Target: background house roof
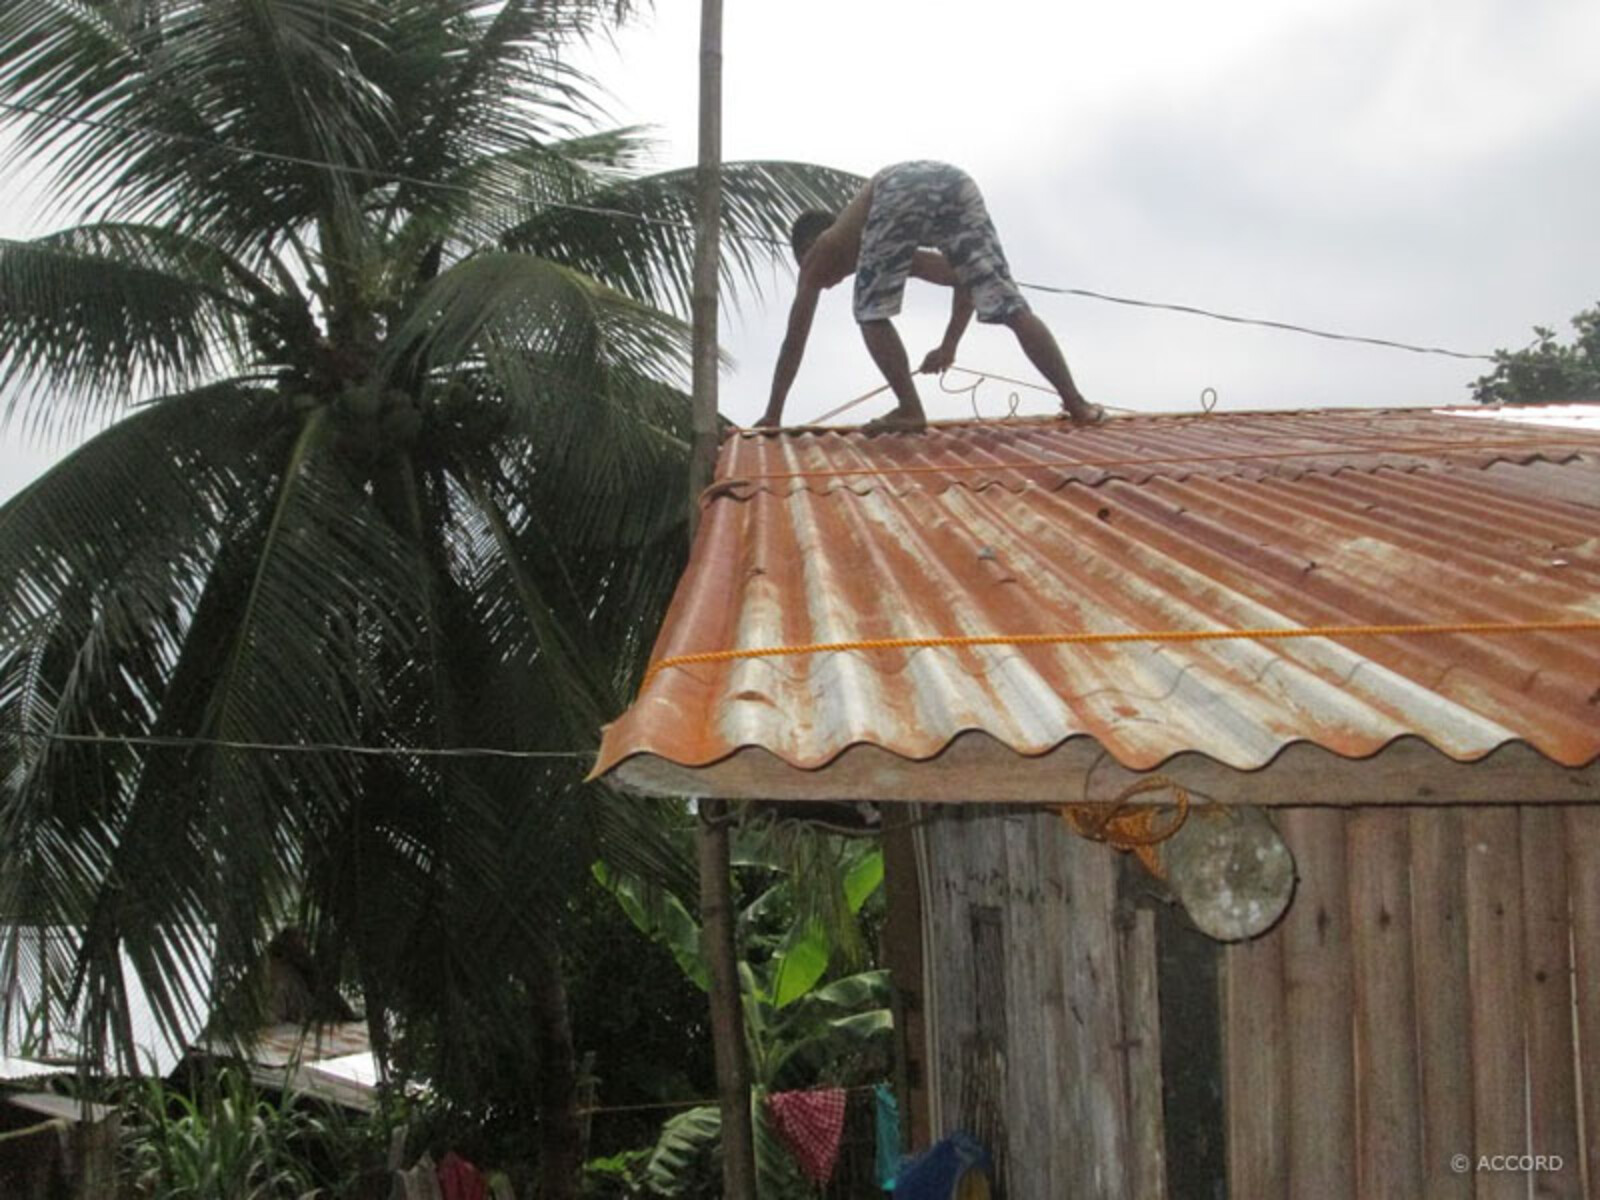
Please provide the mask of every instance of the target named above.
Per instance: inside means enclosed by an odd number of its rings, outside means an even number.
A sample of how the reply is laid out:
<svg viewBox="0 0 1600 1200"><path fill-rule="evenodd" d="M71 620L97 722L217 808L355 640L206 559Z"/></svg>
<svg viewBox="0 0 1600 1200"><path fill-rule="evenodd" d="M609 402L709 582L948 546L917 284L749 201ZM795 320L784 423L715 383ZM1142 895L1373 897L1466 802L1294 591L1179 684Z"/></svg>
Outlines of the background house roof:
<svg viewBox="0 0 1600 1200"><path fill-rule="evenodd" d="M68 986L81 931L65 927L5 924L0 929L0 1061L0 1084L76 1073L83 1067L108 1078L126 1075L125 1063L109 1045L98 1062L78 1035L83 1018L82 1006L69 1004ZM363 1020L304 1027L290 1022L260 1028L245 1048L245 1064L257 1083L366 1110L375 1106L378 1069ZM166 980L184 1024L177 1032L165 1028L126 951L121 956L134 1058L141 1073L156 1077L168 1077L188 1054L199 1051L221 1059L235 1059L242 1047L225 1039L208 1037L212 961L208 936L194 974L177 974Z"/></svg>
<svg viewBox="0 0 1600 1200"><path fill-rule="evenodd" d="M655 660L701 651L914 637L1600 619L1600 431L1582 426L1597 410L1576 407L1494 419L1426 410L1222 414L1124 419L1084 432L1054 421L948 425L917 438L832 430L737 435L724 442L693 555L656 645ZM597 771L641 790L776 797L798 793L795 772L822 773L859 749L922 763L976 739L995 768L1088 739L1124 769L1147 770L1184 754L1254 771L1301 742L1348 760L1414 738L1463 763L1518 742L1553 763L1576 768L1600 758L1600 633L1550 633L852 650L665 667L651 678L632 707L606 730Z"/></svg>

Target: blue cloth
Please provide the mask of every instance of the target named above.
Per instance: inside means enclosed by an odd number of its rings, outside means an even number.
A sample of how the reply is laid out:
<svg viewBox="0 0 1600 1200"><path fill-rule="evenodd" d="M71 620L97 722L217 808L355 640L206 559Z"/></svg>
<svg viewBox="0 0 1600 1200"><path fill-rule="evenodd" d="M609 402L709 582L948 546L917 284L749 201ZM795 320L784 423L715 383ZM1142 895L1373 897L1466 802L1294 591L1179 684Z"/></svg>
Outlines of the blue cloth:
<svg viewBox="0 0 1600 1200"><path fill-rule="evenodd" d="M978 1171L988 1180L992 1172L992 1161L987 1151L971 1136L961 1132L952 1134L904 1164L897 1176L893 1194L895 1200L952 1200L961 1181L969 1172Z"/></svg>
<svg viewBox="0 0 1600 1200"><path fill-rule="evenodd" d="M878 1184L882 1190L893 1192L900 1158L900 1124L897 1098L887 1085L879 1083L874 1089L875 1103L875 1171Z"/></svg>

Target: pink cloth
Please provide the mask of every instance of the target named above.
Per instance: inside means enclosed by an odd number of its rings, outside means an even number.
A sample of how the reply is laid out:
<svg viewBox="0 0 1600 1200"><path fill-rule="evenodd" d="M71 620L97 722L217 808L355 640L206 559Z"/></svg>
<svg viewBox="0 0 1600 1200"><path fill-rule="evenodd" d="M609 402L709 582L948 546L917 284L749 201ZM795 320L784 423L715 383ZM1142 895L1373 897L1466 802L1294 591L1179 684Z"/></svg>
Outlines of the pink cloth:
<svg viewBox="0 0 1600 1200"><path fill-rule="evenodd" d="M838 1156L846 1109L846 1092L842 1089L833 1088L768 1094L766 1099L774 1130L793 1155L804 1173L816 1184L825 1184L832 1175Z"/></svg>
<svg viewBox="0 0 1600 1200"><path fill-rule="evenodd" d="M486 1200L488 1193L485 1179L477 1168L451 1150L442 1158L437 1171L440 1188L444 1200Z"/></svg>

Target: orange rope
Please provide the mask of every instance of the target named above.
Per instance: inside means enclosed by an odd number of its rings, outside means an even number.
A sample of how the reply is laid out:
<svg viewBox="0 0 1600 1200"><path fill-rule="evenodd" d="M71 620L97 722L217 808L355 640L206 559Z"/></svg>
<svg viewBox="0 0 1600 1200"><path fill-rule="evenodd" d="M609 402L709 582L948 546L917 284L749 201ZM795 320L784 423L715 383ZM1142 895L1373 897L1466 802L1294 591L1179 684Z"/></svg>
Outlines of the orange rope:
<svg viewBox="0 0 1600 1200"><path fill-rule="evenodd" d="M742 485L763 481L839 477L961 473L979 471L1020 471L1048 469L1246 461L1295 458L1314 459L1342 455L1383 455L1446 451L1520 448L1547 449L1566 445L1600 449L1600 438L1571 438L1494 440L1452 443L1436 442L1382 446L1343 445L1322 450L1302 449L1281 451L1157 457L1143 456L1112 459L1050 459L1020 462L923 464L846 467L780 472L760 472L715 481L700 494L702 502Z"/></svg>
<svg viewBox="0 0 1600 1200"><path fill-rule="evenodd" d="M1159 879L1166 876L1156 846L1177 834L1188 817L1191 803L1189 792L1175 781L1163 775L1154 775L1134 781L1109 803L1087 803L1063 806L1058 810L1077 835L1105 843L1121 851L1134 853L1150 873ZM1163 806L1130 806L1128 802L1136 795L1170 789L1176 801L1164 826L1159 819L1168 812Z"/></svg>
<svg viewBox="0 0 1600 1200"><path fill-rule="evenodd" d="M1227 630L1189 630L1016 634L885 638L705 651L668 656L650 665L641 687L643 692L661 671L675 667L758 658L774 658L858 650L880 650L952 647L1066 645L1106 645L1146 642L1195 642L1229 640L1282 640L1321 637L1410 636L1449 634L1492 634L1546 632L1600 632L1600 619L1577 619L1516 622L1461 622L1437 624L1385 624Z"/></svg>

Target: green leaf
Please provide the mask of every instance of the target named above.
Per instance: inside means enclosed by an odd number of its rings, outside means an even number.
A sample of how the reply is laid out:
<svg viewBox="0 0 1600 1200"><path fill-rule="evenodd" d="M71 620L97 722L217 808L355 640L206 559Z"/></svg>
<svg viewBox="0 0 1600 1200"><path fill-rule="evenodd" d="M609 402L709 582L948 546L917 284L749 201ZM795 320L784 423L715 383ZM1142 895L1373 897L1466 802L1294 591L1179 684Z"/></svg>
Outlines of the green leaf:
<svg viewBox="0 0 1600 1200"><path fill-rule="evenodd" d="M803 997L813 988L826 972L832 951L831 942L824 927L817 921L791 931L780 950L773 957L771 968L771 1002L774 1008L781 1010Z"/></svg>
<svg viewBox="0 0 1600 1200"><path fill-rule="evenodd" d="M716 1106L703 1106L690 1109L669 1119L664 1126L644 1171L644 1179L653 1194L670 1197L685 1195L694 1182L693 1171L698 1162L706 1158L721 1135L721 1113Z"/></svg>
<svg viewBox="0 0 1600 1200"><path fill-rule="evenodd" d="M866 1042L886 1038L893 1030L893 1017L888 1009L879 1009L829 1021L828 1027L834 1034L843 1036L851 1040Z"/></svg>
<svg viewBox="0 0 1600 1200"><path fill-rule="evenodd" d="M850 868L844 879L844 889L848 906L852 913L858 913L870 897L881 886L884 876L884 861L882 852L874 850Z"/></svg>
<svg viewBox="0 0 1600 1200"><path fill-rule="evenodd" d="M614 873L602 862L596 862L591 869L596 880L612 894L637 928L668 949L684 974L702 990L709 990L709 974L700 949L700 926L684 904L673 894L645 886L636 880Z"/></svg>
<svg viewBox="0 0 1600 1200"><path fill-rule="evenodd" d="M811 998L814 1003L845 1009L856 1009L868 1005L887 1005L890 997L890 983L888 971L875 970L855 974L835 981L818 990Z"/></svg>

